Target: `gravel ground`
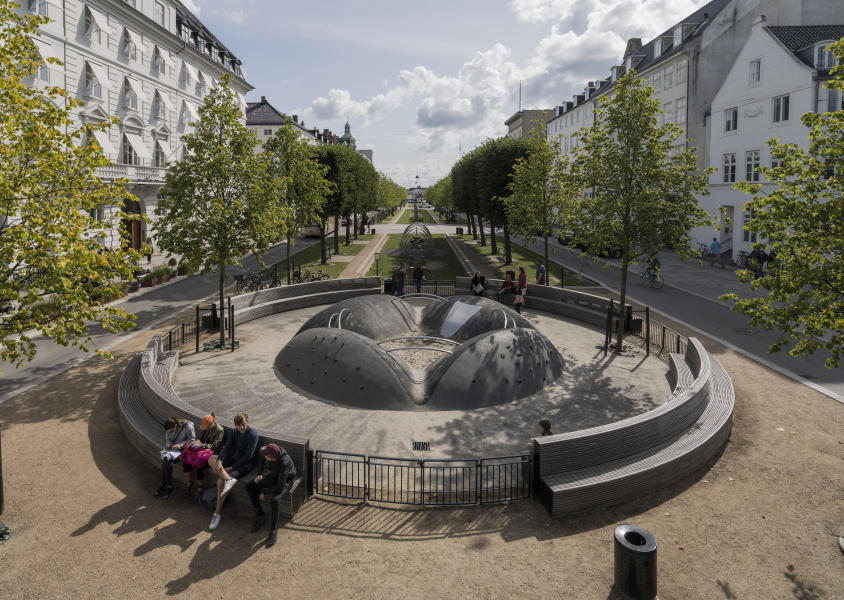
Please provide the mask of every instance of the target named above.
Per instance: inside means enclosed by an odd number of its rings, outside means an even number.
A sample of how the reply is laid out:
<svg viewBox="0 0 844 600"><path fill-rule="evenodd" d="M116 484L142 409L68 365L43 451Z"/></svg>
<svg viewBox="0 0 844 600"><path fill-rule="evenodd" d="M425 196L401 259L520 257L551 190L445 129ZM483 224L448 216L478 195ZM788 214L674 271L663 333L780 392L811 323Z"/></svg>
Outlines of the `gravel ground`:
<svg viewBox="0 0 844 600"><path fill-rule="evenodd" d="M713 468L690 477L671 488L613 508L552 521L538 503L528 501L508 505L415 510L313 499L279 531L279 544L269 551L261 547L261 534L248 534L251 515L228 512L216 533L207 531L210 514L177 494L165 503L150 496L159 476L124 442L116 410L116 393L120 372L131 354L143 347L148 338L142 335L120 347L113 362L94 359L0 406L6 505L0 520L11 527L13 537L0 547L0 598L123 598L180 596L203 598L540 598L611 599L613 529L620 522L633 522L653 532L659 543L659 590L661 599L844 599L844 562L834 537L844 533L842 405L715 344L706 344L733 376L738 400L732 439Z"/></svg>

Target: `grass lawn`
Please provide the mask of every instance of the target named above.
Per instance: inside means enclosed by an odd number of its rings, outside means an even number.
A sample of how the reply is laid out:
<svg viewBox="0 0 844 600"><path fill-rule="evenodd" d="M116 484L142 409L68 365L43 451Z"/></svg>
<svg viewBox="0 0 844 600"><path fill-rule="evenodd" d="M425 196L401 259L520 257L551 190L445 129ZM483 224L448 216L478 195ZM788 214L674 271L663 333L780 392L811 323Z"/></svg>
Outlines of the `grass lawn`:
<svg viewBox="0 0 844 600"><path fill-rule="evenodd" d="M465 276L466 274L457 258L453 253L443 234L433 235L434 249L447 251L446 255L436 257L430 260L430 266L423 260L426 280L453 280L458 276ZM399 248L402 234L390 234L381 252L378 271L382 278L390 277L400 262L408 263L408 260L398 256L388 256L387 251ZM377 275L374 263L367 275L372 276ZM408 275L408 280L412 279L412 268Z"/></svg>
<svg viewBox="0 0 844 600"><path fill-rule="evenodd" d="M412 208L410 209L406 209L401 215L397 221L398 224L410 224L412 221L414 212ZM419 217L424 224L436 224L432 216L427 209L419 209Z"/></svg>
<svg viewBox="0 0 844 600"><path fill-rule="evenodd" d="M524 267L527 274L529 283L535 282L535 270L538 259L544 261L544 257L511 241L512 264L505 266L497 260L495 265L490 267L496 272L496 277L504 279L506 270L513 270L518 271L519 266ZM595 282L581 275L575 271L565 268L565 286L596 286ZM551 285L560 285L560 272L561 266L552 263L549 281ZM491 248L488 241L487 246L474 245L476 251L483 256L488 256L492 255ZM497 236L499 251L503 253L503 237ZM463 239L469 243L473 243L472 235L464 235ZM552 246L550 257L554 256Z"/></svg>
<svg viewBox="0 0 844 600"><path fill-rule="evenodd" d="M297 251L295 246L292 248L293 252L291 256L292 262L297 266L301 265L306 268L312 271L321 269L323 273L327 273L333 278L337 278L349 263L345 262L334 262L330 261L325 265L320 265L321 254L320 243L318 242L306 248ZM341 234L339 242L339 255L346 256L355 256L366 246L362 244L355 244L351 243L347 246L344 245L345 240L345 236ZM359 241L368 241L372 239L373 235L366 234L357 236ZM326 248L333 248L333 237L326 237ZM285 265L285 259L282 259L281 266Z"/></svg>

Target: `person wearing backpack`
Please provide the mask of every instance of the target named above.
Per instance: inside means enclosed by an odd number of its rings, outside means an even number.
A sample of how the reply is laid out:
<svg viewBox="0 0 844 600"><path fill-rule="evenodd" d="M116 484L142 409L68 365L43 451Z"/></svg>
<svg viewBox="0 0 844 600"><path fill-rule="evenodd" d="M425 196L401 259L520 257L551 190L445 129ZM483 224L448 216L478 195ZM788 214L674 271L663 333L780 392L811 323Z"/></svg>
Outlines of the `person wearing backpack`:
<svg viewBox="0 0 844 600"><path fill-rule="evenodd" d="M186 444L194 440L195 436L193 423L170 416L164 423L165 435L165 448L160 452L162 460L161 464L162 474L161 484L153 495L166 500L171 496L173 491L172 476L173 464L180 461L181 453ZM189 482L189 466L183 463L186 478Z"/></svg>
<svg viewBox="0 0 844 600"><path fill-rule="evenodd" d="M220 424L216 422L216 414L213 412L204 416L199 427L199 435L190 447L196 450L202 449L211 450L213 454L219 454L223 446L225 438L225 430ZM198 498L204 490L204 482L207 464L204 466L191 466L185 461L186 481L187 487L185 495L189 497L192 493L194 485L196 485Z"/></svg>
<svg viewBox="0 0 844 600"><path fill-rule="evenodd" d="M258 443L258 435L254 428L248 425L248 415L244 413L239 413L233 418L235 429L228 438L223 449L219 455L209 458L208 465L214 473L218 475L215 511L208 529L214 530L218 527L221 520L221 510L224 497L234 486L238 479L249 473Z"/></svg>
<svg viewBox="0 0 844 600"><path fill-rule="evenodd" d="M259 452L261 457L258 467L258 475L248 483L246 489L256 513L251 532L255 533L262 527L267 518L267 514L262 510L261 502L268 500L270 507L270 519L269 532L265 544L268 549L276 543L277 537L276 533L281 499L290 489L296 478L297 473L293 461L284 449L272 443L261 448Z"/></svg>

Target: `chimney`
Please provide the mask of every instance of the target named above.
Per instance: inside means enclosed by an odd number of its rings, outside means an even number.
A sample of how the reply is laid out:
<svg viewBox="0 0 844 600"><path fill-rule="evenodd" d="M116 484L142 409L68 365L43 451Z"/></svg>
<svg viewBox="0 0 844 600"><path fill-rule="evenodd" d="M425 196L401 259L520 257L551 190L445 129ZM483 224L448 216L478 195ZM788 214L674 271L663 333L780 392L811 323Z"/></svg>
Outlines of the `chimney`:
<svg viewBox="0 0 844 600"><path fill-rule="evenodd" d="M294 123L298 123L298 115L294 114L293 116L292 114L292 120Z"/></svg>
<svg viewBox="0 0 844 600"><path fill-rule="evenodd" d="M261 104L267 104L267 102L266 97L262 95L261 98Z"/></svg>
<svg viewBox="0 0 844 600"><path fill-rule="evenodd" d="M624 59L641 49L642 45L642 41L641 38L630 38L627 43L626 49L624 55Z"/></svg>

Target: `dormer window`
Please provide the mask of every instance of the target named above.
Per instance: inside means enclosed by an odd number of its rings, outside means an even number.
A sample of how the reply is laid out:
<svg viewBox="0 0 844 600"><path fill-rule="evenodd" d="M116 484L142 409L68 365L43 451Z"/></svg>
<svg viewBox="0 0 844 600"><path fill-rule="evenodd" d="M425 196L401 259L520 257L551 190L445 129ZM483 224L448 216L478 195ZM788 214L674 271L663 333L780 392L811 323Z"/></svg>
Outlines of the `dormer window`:
<svg viewBox="0 0 844 600"><path fill-rule="evenodd" d="M209 50L210 56L212 60L217 61L217 49L214 45L209 45Z"/></svg>
<svg viewBox="0 0 844 600"><path fill-rule="evenodd" d="M816 46L815 53L815 68L820 69L830 69L836 66L836 58L832 51L828 49L831 43L833 42L830 41L824 42Z"/></svg>
<svg viewBox="0 0 844 600"><path fill-rule="evenodd" d="M659 38L654 41L654 47L653 45L654 53L654 58L657 58L661 56L663 48L662 47L662 40L663 39Z"/></svg>
<svg viewBox="0 0 844 600"><path fill-rule="evenodd" d="M682 44L683 38L683 29L682 24L674 29L673 34L673 45L675 48Z"/></svg>
<svg viewBox="0 0 844 600"><path fill-rule="evenodd" d="M192 43L191 36L191 32L189 28L188 29L183 23L180 28L180 36L183 41L187 43Z"/></svg>
<svg viewBox="0 0 844 600"><path fill-rule="evenodd" d="M201 52L204 52L206 47L206 42L201 36L197 35L196 40L196 45L197 49Z"/></svg>
<svg viewBox="0 0 844 600"><path fill-rule="evenodd" d="M131 110L137 110L138 106L138 97L128 78L124 79L123 94L123 108Z"/></svg>
<svg viewBox="0 0 844 600"><path fill-rule="evenodd" d="M166 63L163 52L159 46L155 46L152 59L153 61L153 68L155 72L162 75L166 74Z"/></svg>
<svg viewBox="0 0 844 600"><path fill-rule="evenodd" d="M125 57L131 60L137 60L137 44L133 34L130 33L129 30L124 28L123 33L123 39L122 52Z"/></svg>

